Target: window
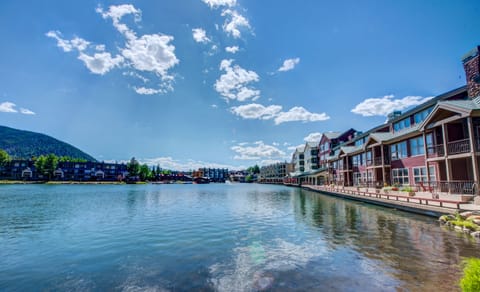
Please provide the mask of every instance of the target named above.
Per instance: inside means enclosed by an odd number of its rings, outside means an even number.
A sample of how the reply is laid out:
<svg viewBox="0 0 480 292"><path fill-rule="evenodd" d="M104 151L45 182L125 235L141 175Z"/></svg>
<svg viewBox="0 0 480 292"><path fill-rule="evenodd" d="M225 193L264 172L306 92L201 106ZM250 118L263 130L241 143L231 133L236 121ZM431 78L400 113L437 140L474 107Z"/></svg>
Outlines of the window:
<svg viewBox="0 0 480 292"><path fill-rule="evenodd" d="M419 136L421 137L414 138L410 140L410 144L411 154L413 156L420 155L424 155L424 142L423 137Z"/></svg>
<svg viewBox="0 0 480 292"><path fill-rule="evenodd" d="M408 117L393 124L394 131L396 132L406 128L409 128L411 125L410 121L410 117Z"/></svg>
<svg viewBox="0 0 480 292"><path fill-rule="evenodd" d="M432 107L426 109L420 112L415 114L414 117L415 124L418 124L425 120L428 115L430 114L433 109L433 105Z"/></svg>
<svg viewBox="0 0 480 292"><path fill-rule="evenodd" d="M356 141L355 142L355 146L362 146L364 143L364 139L363 138Z"/></svg>
<svg viewBox="0 0 480 292"><path fill-rule="evenodd" d="M413 175L414 181L416 184L422 182L422 183L426 183L428 182L428 178L426 170L426 167L415 167L417 168L413 168ZM429 169L430 181L432 182L436 181L435 173L435 169L434 166L430 166Z"/></svg>
<svg viewBox="0 0 480 292"><path fill-rule="evenodd" d="M392 169L392 178L393 184L404 185L408 185L409 183L409 176L408 169L406 168L400 168L396 169Z"/></svg>
<svg viewBox="0 0 480 292"><path fill-rule="evenodd" d="M352 157L352 163L355 167L356 166L362 165L362 155L360 154L358 155L356 155Z"/></svg>
<svg viewBox="0 0 480 292"><path fill-rule="evenodd" d="M393 160L397 160L403 158L408 157L407 148L407 142L405 141L399 143L391 145L391 159Z"/></svg>

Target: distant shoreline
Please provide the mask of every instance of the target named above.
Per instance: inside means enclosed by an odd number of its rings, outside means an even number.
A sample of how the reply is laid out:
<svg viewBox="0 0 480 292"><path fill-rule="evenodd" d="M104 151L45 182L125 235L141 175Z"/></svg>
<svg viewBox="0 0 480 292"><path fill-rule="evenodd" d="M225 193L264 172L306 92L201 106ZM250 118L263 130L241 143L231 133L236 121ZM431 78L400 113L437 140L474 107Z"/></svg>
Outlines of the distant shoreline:
<svg viewBox="0 0 480 292"><path fill-rule="evenodd" d="M27 184L36 184L57 185L70 185L75 184L94 185L121 185L126 184L125 182L111 181L29 181L9 180L0 180L0 185L6 185Z"/></svg>

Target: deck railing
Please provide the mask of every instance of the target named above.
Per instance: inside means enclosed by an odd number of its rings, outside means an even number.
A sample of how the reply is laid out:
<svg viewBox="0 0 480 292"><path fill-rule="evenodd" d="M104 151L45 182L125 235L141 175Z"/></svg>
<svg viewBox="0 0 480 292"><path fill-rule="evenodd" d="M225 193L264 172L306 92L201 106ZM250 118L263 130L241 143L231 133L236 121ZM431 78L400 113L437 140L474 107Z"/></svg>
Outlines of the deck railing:
<svg viewBox="0 0 480 292"><path fill-rule="evenodd" d="M439 181L437 182L433 182L427 183L425 182L421 184L417 184L417 189L420 191L428 191L433 193L437 193L439 192L452 194L467 195L478 195L478 185L473 181Z"/></svg>
<svg viewBox="0 0 480 292"><path fill-rule="evenodd" d="M458 140L456 141L448 142L447 147L447 151L449 155L459 154L464 153L466 153L470 152L470 142L468 138L466 139Z"/></svg>
<svg viewBox="0 0 480 292"><path fill-rule="evenodd" d="M427 146L427 158L441 157L444 156L444 145L442 144L436 144L438 145L433 145Z"/></svg>

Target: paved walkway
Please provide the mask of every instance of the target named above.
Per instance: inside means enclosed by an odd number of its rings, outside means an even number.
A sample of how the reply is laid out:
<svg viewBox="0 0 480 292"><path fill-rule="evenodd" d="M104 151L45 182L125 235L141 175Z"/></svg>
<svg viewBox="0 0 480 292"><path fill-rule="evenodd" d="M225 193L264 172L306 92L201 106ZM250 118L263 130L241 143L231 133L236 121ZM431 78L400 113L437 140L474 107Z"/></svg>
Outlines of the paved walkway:
<svg viewBox="0 0 480 292"><path fill-rule="evenodd" d="M416 192L414 196L408 196L407 193L401 192L390 192L387 194L373 188L340 187L336 186L335 187L311 185L302 185L301 187L315 191L330 193L334 195L338 195L368 202L385 204L407 208L417 209L420 213L428 213L428 211L434 212L434 214L452 214L458 211L480 211L480 205L476 205L470 202L466 202L462 201L460 196L456 195L441 194L438 199L433 199L431 193L425 192Z"/></svg>

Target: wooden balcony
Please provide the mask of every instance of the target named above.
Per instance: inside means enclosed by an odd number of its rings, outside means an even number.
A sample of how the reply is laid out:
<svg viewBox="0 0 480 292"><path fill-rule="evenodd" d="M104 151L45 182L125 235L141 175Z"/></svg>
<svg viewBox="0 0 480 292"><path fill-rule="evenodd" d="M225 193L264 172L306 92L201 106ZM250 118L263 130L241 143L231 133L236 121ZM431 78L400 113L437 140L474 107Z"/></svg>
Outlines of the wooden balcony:
<svg viewBox="0 0 480 292"><path fill-rule="evenodd" d="M381 166L382 164L382 157L375 157L371 160L367 160L367 166ZM389 165L390 163L390 159L388 157L384 157L386 158L383 158L383 164L385 165Z"/></svg>
<svg viewBox="0 0 480 292"><path fill-rule="evenodd" d="M444 145L442 144L439 144L435 145L427 146L427 158L443 157L445 153L444 152Z"/></svg>
<svg viewBox="0 0 480 292"><path fill-rule="evenodd" d="M467 137L467 139L460 140L449 142L447 144L447 151L448 155L452 155L465 153L469 153L471 149L470 146L470 141Z"/></svg>
<svg viewBox="0 0 480 292"><path fill-rule="evenodd" d="M436 182L424 183L417 185L419 190L428 191L435 193L439 192L444 193L464 195L477 195L478 191L478 185L473 181L440 181Z"/></svg>

